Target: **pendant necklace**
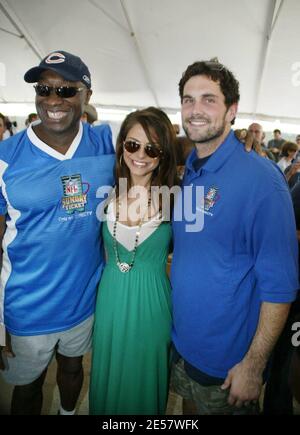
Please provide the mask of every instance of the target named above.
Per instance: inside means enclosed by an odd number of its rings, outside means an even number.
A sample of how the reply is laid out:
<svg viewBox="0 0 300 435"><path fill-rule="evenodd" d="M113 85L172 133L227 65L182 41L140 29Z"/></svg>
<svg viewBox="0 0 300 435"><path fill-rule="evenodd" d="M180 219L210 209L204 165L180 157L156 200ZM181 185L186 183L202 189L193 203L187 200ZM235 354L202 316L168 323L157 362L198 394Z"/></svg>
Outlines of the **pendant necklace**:
<svg viewBox="0 0 300 435"><path fill-rule="evenodd" d="M116 236L117 223L118 223L120 212L120 203L118 200L118 204L116 214L116 220L114 221L113 230L113 247L115 255L117 265L119 269L122 273L126 273L130 271L132 268L134 264L140 234L142 223L142 218L140 221L136 232L135 239L134 248L132 253L132 257L130 263L122 262L121 262L118 251ZM148 199L147 212L147 214L151 203L151 194Z"/></svg>

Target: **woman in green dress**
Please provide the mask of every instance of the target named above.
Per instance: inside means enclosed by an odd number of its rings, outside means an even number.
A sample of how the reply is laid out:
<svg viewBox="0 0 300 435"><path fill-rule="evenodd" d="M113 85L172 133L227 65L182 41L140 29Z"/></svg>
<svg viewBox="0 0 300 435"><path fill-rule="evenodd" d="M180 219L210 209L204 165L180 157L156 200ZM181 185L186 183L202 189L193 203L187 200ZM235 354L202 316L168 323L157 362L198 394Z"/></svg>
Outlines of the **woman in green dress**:
<svg viewBox="0 0 300 435"><path fill-rule="evenodd" d="M93 346L90 392L90 413L96 415L140 414L149 415L164 414L168 395L171 318L170 285L166 270L166 265L171 237L170 217L166 217L162 200L153 200L153 186L170 188L177 184L175 152L174 146L175 140L173 127L165 113L158 109L152 107L129 114L123 122L117 141L116 160L116 195L107 208L107 219L103 226L103 237L107 257L107 261L99 287L96 307ZM122 189L120 180L127 183Z"/></svg>

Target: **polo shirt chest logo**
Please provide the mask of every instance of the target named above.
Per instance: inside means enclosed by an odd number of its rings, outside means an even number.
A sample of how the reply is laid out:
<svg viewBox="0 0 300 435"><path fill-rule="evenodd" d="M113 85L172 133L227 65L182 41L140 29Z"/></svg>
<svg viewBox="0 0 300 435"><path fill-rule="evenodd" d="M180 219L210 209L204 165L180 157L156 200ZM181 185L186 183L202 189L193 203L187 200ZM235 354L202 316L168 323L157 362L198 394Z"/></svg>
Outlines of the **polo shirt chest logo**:
<svg viewBox="0 0 300 435"><path fill-rule="evenodd" d="M215 204L219 199L220 197L218 193L218 187L214 186L210 187L207 193L204 198L204 210L208 212L212 210Z"/></svg>
<svg viewBox="0 0 300 435"><path fill-rule="evenodd" d="M211 186L206 194L202 199L201 204L197 209L199 211L209 216L213 216L214 214L212 213L214 209L215 205L220 198L219 192L219 188L215 186Z"/></svg>

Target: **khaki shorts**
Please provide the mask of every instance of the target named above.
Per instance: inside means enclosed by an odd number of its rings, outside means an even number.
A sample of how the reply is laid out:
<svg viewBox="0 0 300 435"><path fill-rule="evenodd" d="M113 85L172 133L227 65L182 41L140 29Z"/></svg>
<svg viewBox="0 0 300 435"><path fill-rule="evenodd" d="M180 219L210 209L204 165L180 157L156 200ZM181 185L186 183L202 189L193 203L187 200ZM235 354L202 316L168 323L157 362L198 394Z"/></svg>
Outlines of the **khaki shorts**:
<svg viewBox="0 0 300 435"><path fill-rule="evenodd" d="M229 404L228 401L229 390L221 390L220 385L208 386L202 386L188 376L184 368L184 362L181 357L177 362L172 365L170 388L176 393L185 399L193 402L197 410L197 414L202 415L254 415L259 413L258 404L251 404L246 407L238 408Z"/></svg>
<svg viewBox="0 0 300 435"><path fill-rule="evenodd" d="M13 358L3 356L6 369L0 372L6 382L15 385L26 385L31 383L39 377L50 363L57 350L59 354L68 357L75 357L82 356L91 349L92 335L94 317L93 315L78 325L68 330L51 334L31 336L19 336L11 335L11 341L12 347L15 357Z"/></svg>

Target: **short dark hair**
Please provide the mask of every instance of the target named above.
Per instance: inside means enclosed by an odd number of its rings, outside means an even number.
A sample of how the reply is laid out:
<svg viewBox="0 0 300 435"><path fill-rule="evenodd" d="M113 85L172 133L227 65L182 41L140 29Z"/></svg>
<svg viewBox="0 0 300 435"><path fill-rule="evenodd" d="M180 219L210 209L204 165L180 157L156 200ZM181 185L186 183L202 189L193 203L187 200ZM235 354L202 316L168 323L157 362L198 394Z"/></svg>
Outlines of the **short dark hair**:
<svg viewBox="0 0 300 435"><path fill-rule="evenodd" d="M281 154L282 157L287 157L289 156L289 152L296 152L298 151L298 147L296 143L288 141L289 142L285 142L282 147Z"/></svg>
<svg viewBox="0 0 300 435"><path fill-rule="evenodd" d="M181 79L179 83L179 94L182 102L183 97L183 93L184 87L187 81L192 77L198 75L203 75L207 77L215 82L219 83L222 92L225 98L225 104L228 109L232 104L237 103L240 99L239 88L239 83L234 76L232 72L223 65L216 61L198 61L188 66Z"/></svg>
<svg viewBox="0 0 300 435"><path fill-rule="evenodd" d="M30 113L28 116L28 122L30 123L35 119L38 117L37 113Z"/></svg>
<svg viewBox="0 0 300 435"><path fill-rule="evenodd" d="M281 131L278 129L276 129L272 132L275 133L279 133L281 136Z"/></svg>

